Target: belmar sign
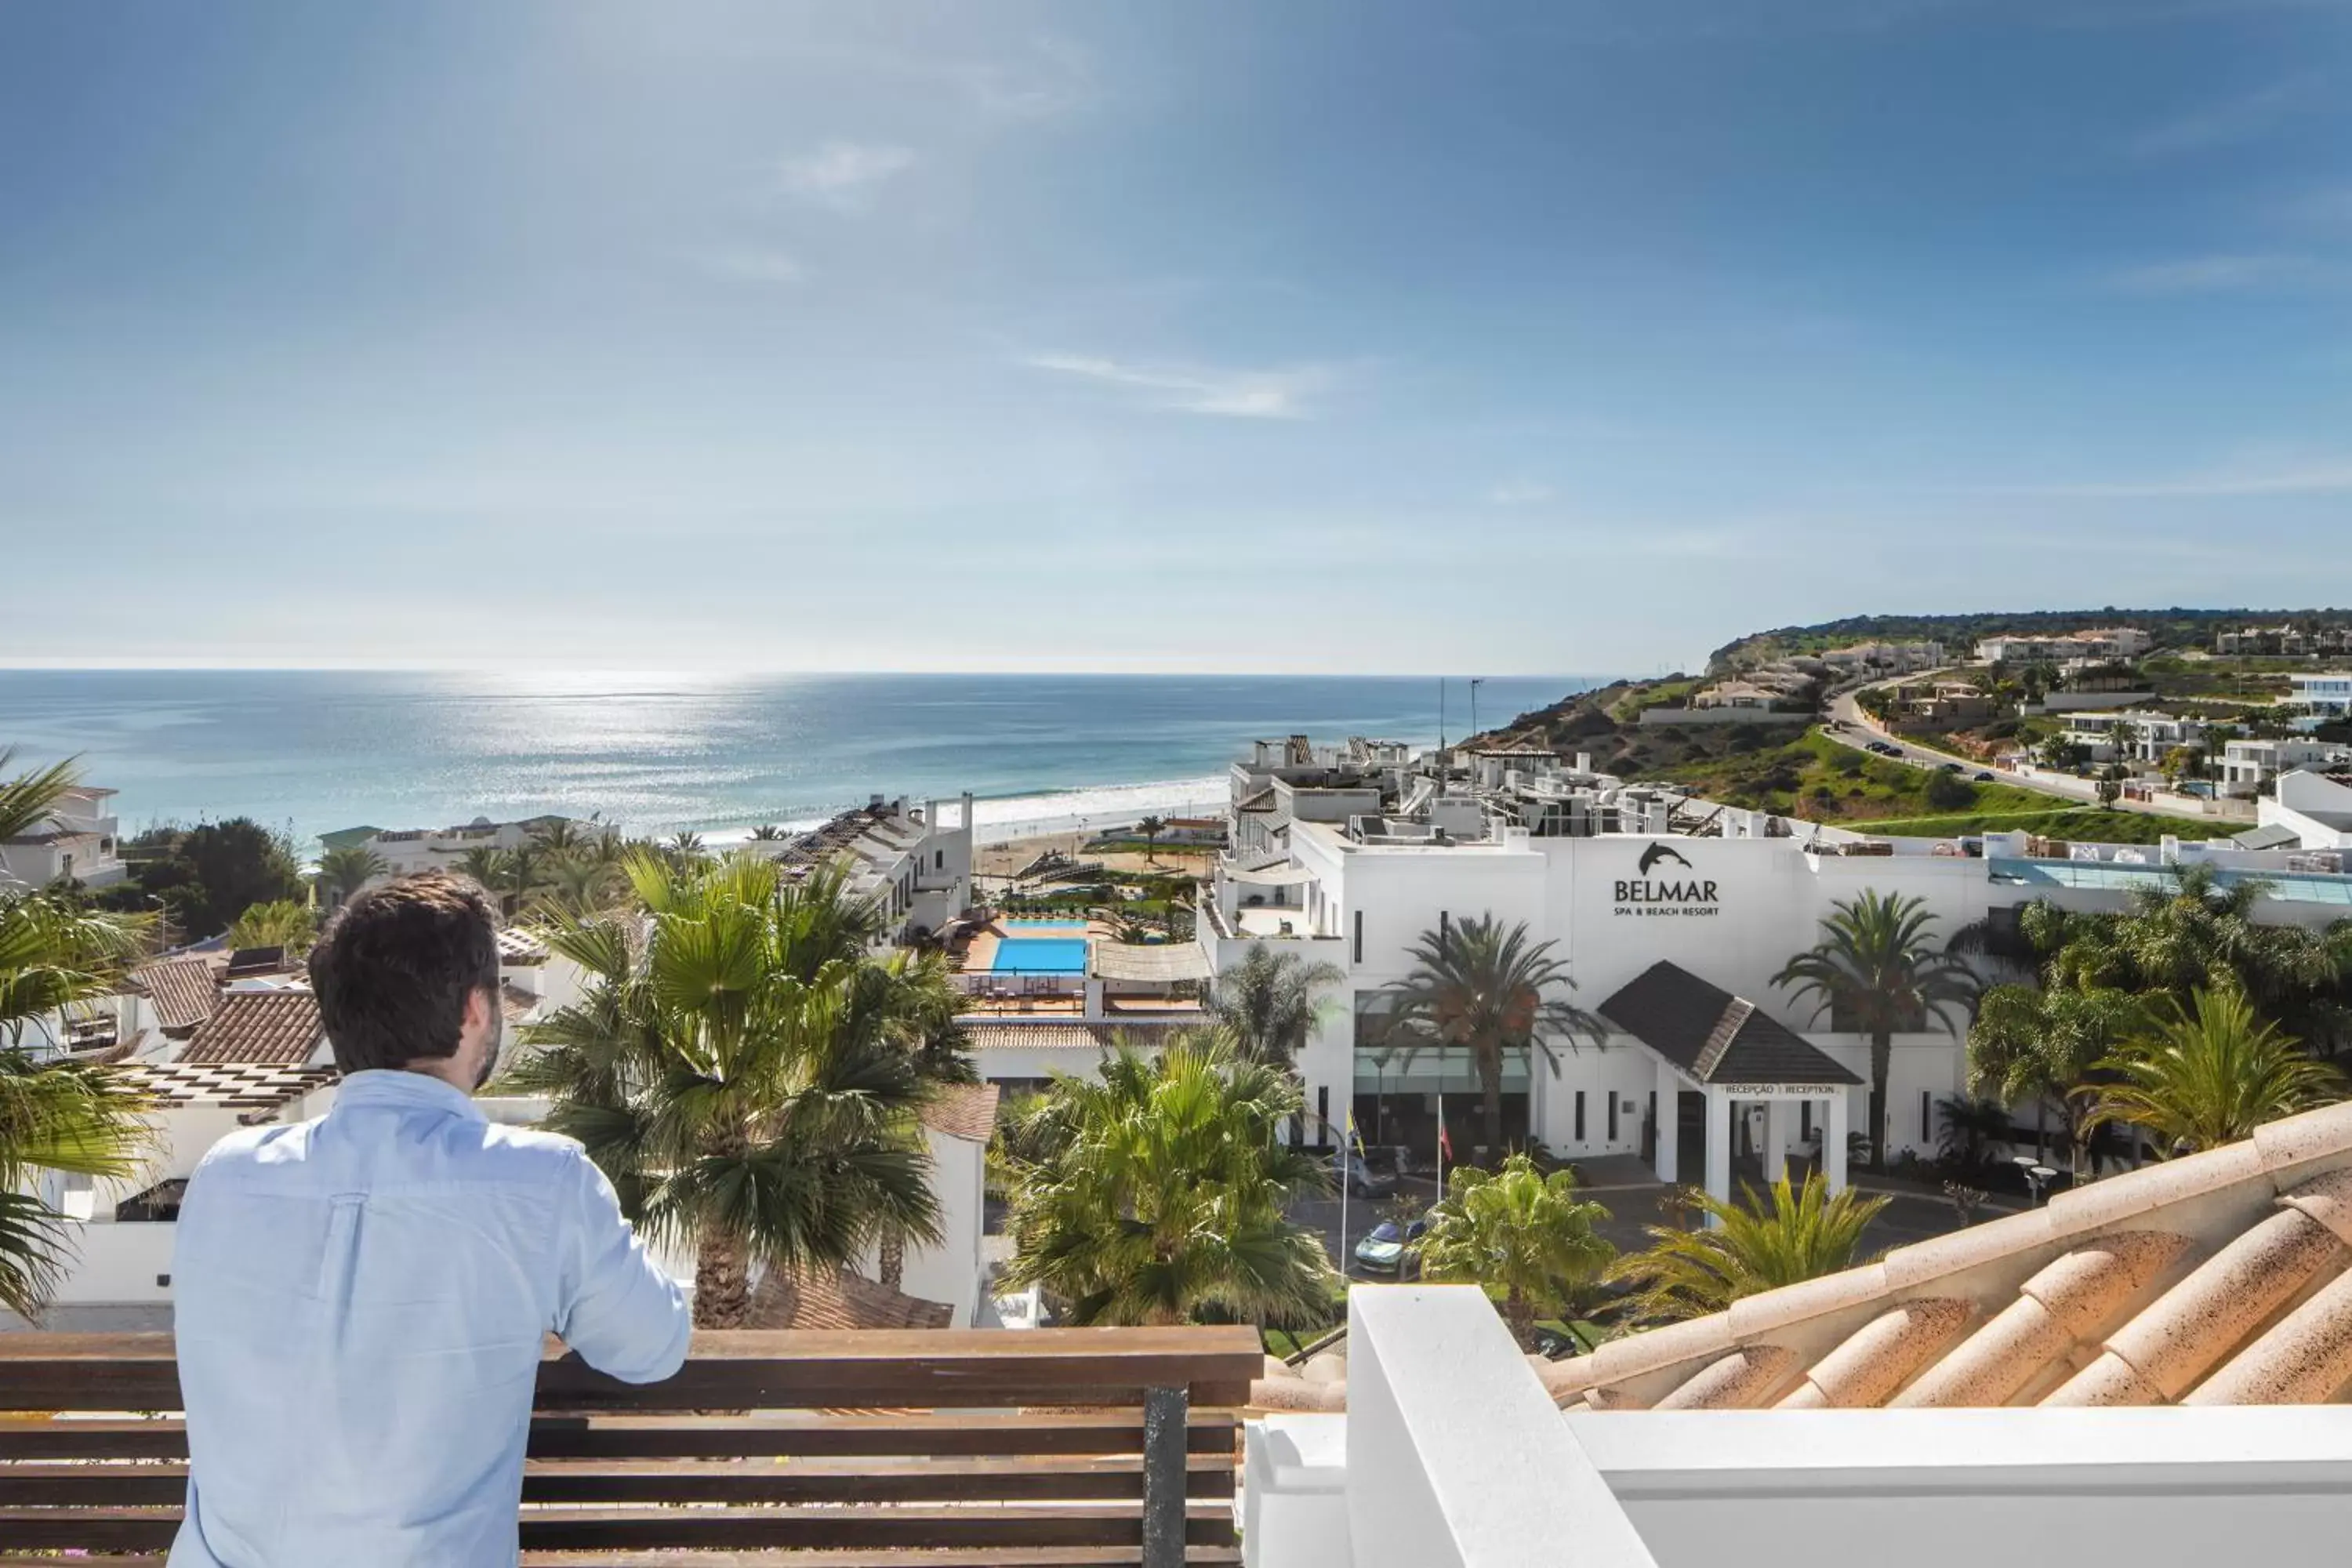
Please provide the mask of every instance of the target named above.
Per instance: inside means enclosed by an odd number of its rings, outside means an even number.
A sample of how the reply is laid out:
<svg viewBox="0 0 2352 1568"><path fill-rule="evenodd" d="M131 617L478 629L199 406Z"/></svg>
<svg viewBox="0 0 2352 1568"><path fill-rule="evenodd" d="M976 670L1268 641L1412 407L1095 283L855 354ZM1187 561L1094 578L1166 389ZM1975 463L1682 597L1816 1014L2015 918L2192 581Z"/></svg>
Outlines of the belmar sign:
<svg viewBox="0 0 2352 1568"><path fill-rule="evenodd" d="M1698 876L1690 861L1678 848L1654 840L1642 851L1633 878L1614 879L1612 894L1616 914L1643 916L1713 916L1720 911L1717 881Z"/></svg>

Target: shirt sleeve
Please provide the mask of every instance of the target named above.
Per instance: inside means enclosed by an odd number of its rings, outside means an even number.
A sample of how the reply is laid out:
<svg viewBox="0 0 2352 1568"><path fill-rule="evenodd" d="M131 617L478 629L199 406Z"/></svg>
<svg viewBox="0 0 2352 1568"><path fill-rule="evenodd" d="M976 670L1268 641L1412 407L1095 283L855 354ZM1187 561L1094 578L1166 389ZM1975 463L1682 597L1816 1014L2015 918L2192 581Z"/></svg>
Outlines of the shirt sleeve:
<svg viewBox="0 0 2352 1568"><path fill-rule="evenodd" d="M691 1316L683 1290L655 1264L620 1209L614 1190L604 1173L583 1153L574 1156L572 1193L562 1220L570 1234L561 1238L563 1264L553 1331L593 1368L626 1383L653 1383L673 1376L686 1359L691 1336Z"/></svg>

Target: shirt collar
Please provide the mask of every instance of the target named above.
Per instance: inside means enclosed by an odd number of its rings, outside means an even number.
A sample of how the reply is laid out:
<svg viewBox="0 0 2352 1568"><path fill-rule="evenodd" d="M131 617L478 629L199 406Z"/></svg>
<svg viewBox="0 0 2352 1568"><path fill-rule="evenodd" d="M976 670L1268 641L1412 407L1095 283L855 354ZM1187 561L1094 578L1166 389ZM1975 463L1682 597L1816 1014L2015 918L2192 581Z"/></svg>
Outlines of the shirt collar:
<svg viewBox="0 0 2352 1568"><path fill-rule="evenodd" d="M400 1069L366 1069L345 1075L337 1090L337 1105L356 1103L439 1110L482 1122L488 1120L473 1098L442 1079L429 1074Z"/></svg>

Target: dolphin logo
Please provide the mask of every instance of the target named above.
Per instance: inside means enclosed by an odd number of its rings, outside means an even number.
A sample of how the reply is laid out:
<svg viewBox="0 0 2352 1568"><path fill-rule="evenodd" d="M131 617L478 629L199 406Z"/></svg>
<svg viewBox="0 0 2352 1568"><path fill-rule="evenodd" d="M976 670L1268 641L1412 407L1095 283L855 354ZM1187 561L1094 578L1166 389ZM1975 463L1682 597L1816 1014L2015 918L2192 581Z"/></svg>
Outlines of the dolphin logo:
<svg viewBox="0 0 2352 1568"><path fill-rule="evenodd" d="M1686 868L1691 868L1690 862L1676 850L1654 841L1641 856L1638 865L1638 873L1645 876L1659 863L1669 860Z"/></svg>

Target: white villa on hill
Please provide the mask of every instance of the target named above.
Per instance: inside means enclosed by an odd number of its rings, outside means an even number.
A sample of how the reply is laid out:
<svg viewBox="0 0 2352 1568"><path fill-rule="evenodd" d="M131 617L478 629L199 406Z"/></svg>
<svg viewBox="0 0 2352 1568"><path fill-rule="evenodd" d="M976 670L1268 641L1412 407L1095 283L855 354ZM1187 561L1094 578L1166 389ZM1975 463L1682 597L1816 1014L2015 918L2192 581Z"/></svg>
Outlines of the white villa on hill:
<svg viewBox="0 0 2352 1568"><path fill-rule="evenodd" d="M64 790L48 820L25 834L0 840L0 886L42 887L58 881L75 881L94 889L122 881L130 873L119 852L119 824L111 805L116 790L78 785Z"/></svg>

